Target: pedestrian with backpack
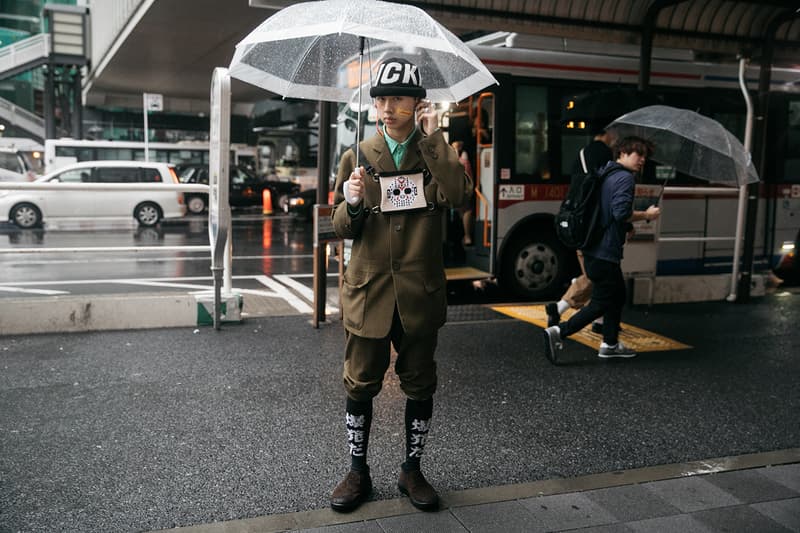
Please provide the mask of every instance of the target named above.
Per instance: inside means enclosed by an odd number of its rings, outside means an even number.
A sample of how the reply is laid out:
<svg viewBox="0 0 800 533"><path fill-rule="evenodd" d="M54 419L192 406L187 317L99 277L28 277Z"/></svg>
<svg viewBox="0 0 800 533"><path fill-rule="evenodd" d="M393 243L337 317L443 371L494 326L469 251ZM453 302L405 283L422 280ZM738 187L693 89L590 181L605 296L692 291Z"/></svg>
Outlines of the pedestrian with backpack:
<svg viewBox="0 0 800 533"><path fill-rule="evenodd" d="M589 174L589 169L599 172L613 157L612 148L617 139L617 134L613 128L605 129L600 126L599 130L595 125L592 132L594 136L592 141L581 150L573 165L571 174L573 183ZM579 309L585 306L589 301L592 289L592 284L586 274L581 250L576 250L577 259L581 269L581 274L573 279L567 290L558 302L551 302L545 305L548 327L556 325L560 322L560 315L570 308ZM602 332L602 317L592 324L593 331Z"/></svg>
<svg viewBox="0 0 800 533"><path fill-rule="evenodd" d="M602 180L599 191L599 210L597 216L597 229L590 240L582 248L586 273L593 285L590 302L567 321L544 329L545 353L551 362L557 363L564 339L579 331L595 319L603 317L603 340L597 356L604 359L619 357L628 358L636 356L635 352L618 340L622 309L626 300L626 288L621 266L625 241L629 223L644 220L654 220L660 216L660 208L652 205L644 211L634 211L635 175L641 172L648 157L652 155L653 143L640 137L631 136L623 139L614 147L615 161L608 163L601 171Z"/></svg>

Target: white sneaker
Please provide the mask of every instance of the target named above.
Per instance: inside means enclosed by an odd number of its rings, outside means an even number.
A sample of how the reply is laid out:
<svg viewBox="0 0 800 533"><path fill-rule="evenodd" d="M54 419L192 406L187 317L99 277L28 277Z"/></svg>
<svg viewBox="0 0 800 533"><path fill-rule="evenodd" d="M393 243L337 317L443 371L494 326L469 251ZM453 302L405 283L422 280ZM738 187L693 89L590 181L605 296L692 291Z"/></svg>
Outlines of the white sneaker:
<svg viewBox="0 0 800 533"><path fill-rule="evenodd" d="M598 357L606 359L609 358L631 358L637 356L637 353L633 350L625 346L622 342L618 342L616 345L610 346L604 342L602 342L598 353Z"/></svg>
<svg viewBox="0 0 800 533"><path fill-rule="evenodd" d="M543 333L544 335L544 344L545 354L549 361L554 364L558 364L558 354L563 348L563 342L560 335L560 327L556 325L546 328Z"/></svg>

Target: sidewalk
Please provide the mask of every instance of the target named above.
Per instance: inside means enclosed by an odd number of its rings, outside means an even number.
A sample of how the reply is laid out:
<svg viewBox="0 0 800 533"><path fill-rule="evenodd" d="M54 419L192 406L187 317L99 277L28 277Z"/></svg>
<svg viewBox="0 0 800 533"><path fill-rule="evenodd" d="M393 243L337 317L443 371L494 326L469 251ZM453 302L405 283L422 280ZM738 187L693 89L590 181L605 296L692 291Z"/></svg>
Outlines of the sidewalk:
<svg viewBox="0 0 800 533"><path fill-rule="evenodd" d="M328 497L348 466L343 424L344 395L340 378L344 337L341 323L334 319L314 330L307 314L255 318L215 329L190 327L143 330L0 336L0 531L140 532L183 528L185 532L355 531L558 531L596 526L596 531L798 531L800 440L800 334L800 294L778 293L741 306L722 302L625 308L624 322L679 341L690 348L644 353L630 361L599 362L595 349L569 340L563 366L551 366L542 353L541 328L480 306L450 306L437 351L439 379L431 438L423 463L426 476L444 498L440 513L418 513L394 486L403 453L403 395L393 371L389 372L377 400L369 453L374 485L372 499L351 515L331 512Z"/></svg>
<svg viewBox="0 0 800 533"><path fill-rule="evenodd" d="M490 533L579 531L584 532L705 532L800 532L800 448L778 452L724 458L694 463L667 465L568 479L467 490L443 495L440 510L434 513L423 513L413 508L406 498L365 504L353 513L344 515L328 510L295 513L169 530L178 533L230 533L296 531L308 533L360 533L421 532L444 533L480 532Z"/></svg>

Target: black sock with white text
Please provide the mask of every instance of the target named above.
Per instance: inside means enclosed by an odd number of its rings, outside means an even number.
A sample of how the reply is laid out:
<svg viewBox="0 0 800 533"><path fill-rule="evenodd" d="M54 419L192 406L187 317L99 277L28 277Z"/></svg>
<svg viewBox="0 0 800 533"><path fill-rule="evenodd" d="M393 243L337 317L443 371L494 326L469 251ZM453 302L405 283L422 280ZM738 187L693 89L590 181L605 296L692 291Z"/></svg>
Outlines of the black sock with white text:
<svg viewBox="0 0 800 533"><path fill-rule="evenodd" d="M373 411L371 399L367 401L357 401L348 397L346 404L346 424L348 439L349 451L351 458L351 470L364 471L368 469L367 462L367 452L369 436Z"/></svg>
<svg viewBox="0 0 800 533"><path fill-rule="evenodd" d="M433 402L432 397L426 400L420 401L413 400L409 398L406 403L405 417L406 441L406 454L405 461L402 466L403 470L407 472L420 469L420 461L424 451L432 416Z"/></svg>

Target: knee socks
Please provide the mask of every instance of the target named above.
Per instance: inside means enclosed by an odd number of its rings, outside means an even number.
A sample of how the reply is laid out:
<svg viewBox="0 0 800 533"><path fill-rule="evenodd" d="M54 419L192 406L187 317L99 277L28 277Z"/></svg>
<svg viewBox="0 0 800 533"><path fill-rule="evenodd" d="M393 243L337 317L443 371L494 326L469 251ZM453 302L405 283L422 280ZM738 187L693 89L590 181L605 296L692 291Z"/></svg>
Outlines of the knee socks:
<svg viewBox="0 0 800 533"><path fill-rule="evenodd" d="M406 454L405 461L402 466L403 470L407 472L415 470L419 470L421 457L423 453L432 417L433 400L430 398L421 402L407 398L405 414L406 444Z"/></svg>
<svg viewBox="0 0 800 533"><path fill-rule="evenodd" d="M348 439L349 451L351 458L351 469L361 471L367 470L367 453L368 443L373 411L372 406L372 400L364 401L357 401L348 397L346 405L346 424Z"/></svg>

